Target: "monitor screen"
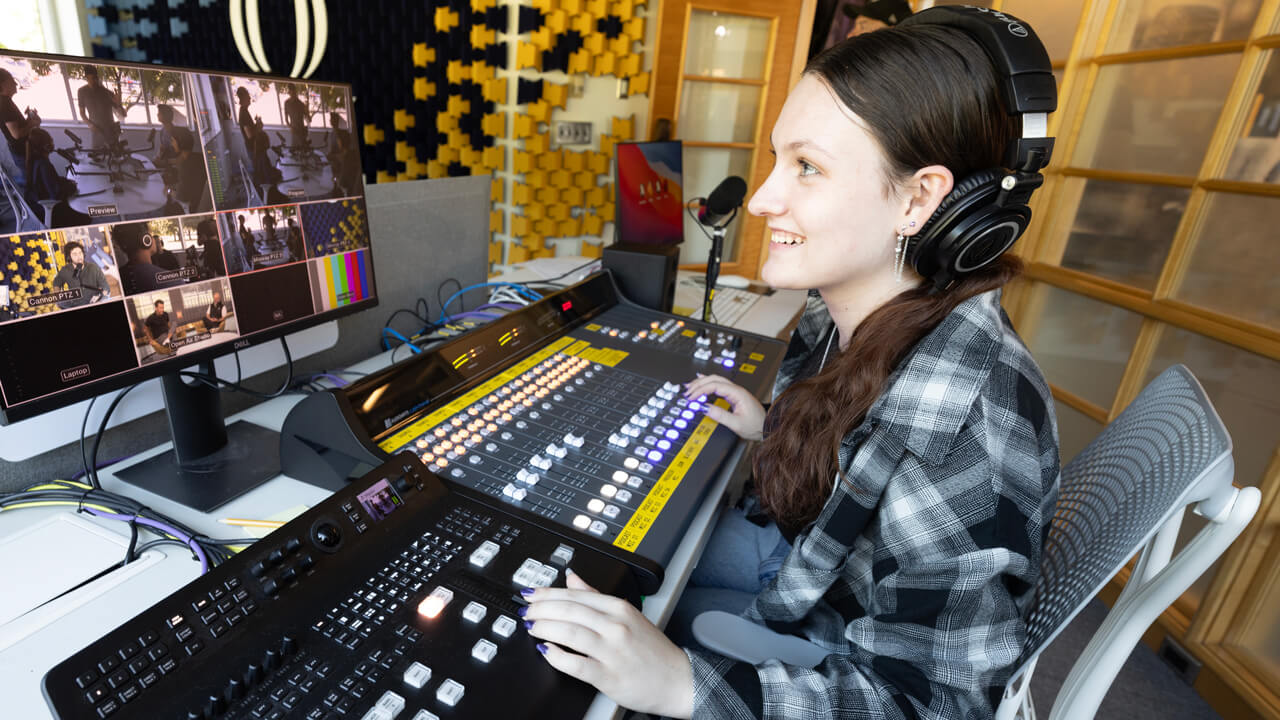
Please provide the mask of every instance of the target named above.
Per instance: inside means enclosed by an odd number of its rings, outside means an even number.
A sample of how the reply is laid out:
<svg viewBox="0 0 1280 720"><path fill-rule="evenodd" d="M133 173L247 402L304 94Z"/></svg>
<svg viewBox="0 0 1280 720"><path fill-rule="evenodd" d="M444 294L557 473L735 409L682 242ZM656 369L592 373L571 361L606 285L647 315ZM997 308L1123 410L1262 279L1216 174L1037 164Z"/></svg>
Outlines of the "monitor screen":
<svg viewBox="0 0 1280 720"><path fill-rule="evenodd" d="M161 375L376 304L368 225L349 85L211 73L174 68L0 52L0 254L0 421L12 422L116 388Z"/></svg>
<svg viewBox="0 0 1280 720"><path fill-rule="evenodd" d="M615 182L617 227L617 239L618 243L653 245L673 245L683 242L682 144L678 141L619 143L615 148L617 178Z"/></svg>

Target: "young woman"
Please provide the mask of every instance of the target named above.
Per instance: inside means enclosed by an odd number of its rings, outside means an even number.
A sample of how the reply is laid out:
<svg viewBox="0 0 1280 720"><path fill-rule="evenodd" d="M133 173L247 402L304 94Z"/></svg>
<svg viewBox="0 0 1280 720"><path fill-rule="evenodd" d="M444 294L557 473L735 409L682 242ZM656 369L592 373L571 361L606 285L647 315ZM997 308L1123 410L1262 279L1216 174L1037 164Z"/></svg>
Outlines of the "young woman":
<svg viewBox="0 0 1280 720"><path fill-rule="evenodd" d="M1048 385L1000 307L1000 289L1018 270L1013 259L1000 259L939 289L900 261L913 253L913 240L958 183L976 172L1003 167L1005 150L1021 135L1020 116L1007 114L992 59L966 31L930 23L910 23L850 39L814 59L785 103L770 137L776 165L747 208L767 220L773 236L762 277L774 287L816 289L789 347L770 410L725 378L704 375L687 385L687 397L713 393L727 400L731 409L710 408L709 416L746 438L763 440L754 457L754 501L769 521L761 528L735 510L726 510L692 579L677 615L686 618L713 605L813 642L830 652L820 665L808 669L770 660L752 667L690 645L681 649L626 602L596 592L576 574L567 576L567 587L526 590L525 625L552 666L594 685L624 707L676 717L989 718L1021 650L1029 604L1053 507L1059 468L1055 420Z"/></svg>

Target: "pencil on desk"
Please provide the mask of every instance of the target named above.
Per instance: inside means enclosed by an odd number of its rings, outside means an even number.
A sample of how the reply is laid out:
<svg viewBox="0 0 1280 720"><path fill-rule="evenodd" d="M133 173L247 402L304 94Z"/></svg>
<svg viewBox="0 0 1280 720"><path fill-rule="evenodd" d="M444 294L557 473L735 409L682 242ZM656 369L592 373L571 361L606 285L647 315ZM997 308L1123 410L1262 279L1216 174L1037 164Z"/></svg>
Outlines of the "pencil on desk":
<svg viewBox="0 0 1280 720"><path fill-rule="evenodd" d="M257 520L253 519L227 518L223 518L219 521L225 524L246 527L278 528L284 525L286 521Z"/></svg>

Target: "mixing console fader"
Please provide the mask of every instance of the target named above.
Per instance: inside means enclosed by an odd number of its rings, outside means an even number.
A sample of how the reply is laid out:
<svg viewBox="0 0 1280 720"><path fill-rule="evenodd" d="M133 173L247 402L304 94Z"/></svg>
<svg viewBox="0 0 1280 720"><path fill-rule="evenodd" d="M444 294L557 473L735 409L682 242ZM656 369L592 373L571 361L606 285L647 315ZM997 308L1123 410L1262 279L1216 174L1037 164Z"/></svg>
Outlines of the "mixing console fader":
<svg viewBox="0 0 1280 720"><path fill-rule="evenodd" d="M684 398L683 385L699 372L723 374L766 400L786 346L781 341L660 313L620 300L608 275L602 274L559 292L430 353L424 353L336 392L310 397L294 409L283 431L282 460L286 474L305 478L341 465L407 450L446 480L473 488L543 518L548 525L569 528L594 546L634 566L646 592L656 591L666 565L714 475L738 439L706 416L705 407L717 398Z"/></svg>
<svg viewBox="0 0 1280 720"><path fill-rule="evenodd" d="M596 691L550 668L519 620L520 588L564 584L565 569L570 567L598 589L638 602L636 577L623 565L554 530L538 527L525 512L464 487L447 487L408 452L394 458L215 569L187 585L54 667L44 678L43 691L58 719L280 720L285 718L391 720L582 717Z"/></svg>

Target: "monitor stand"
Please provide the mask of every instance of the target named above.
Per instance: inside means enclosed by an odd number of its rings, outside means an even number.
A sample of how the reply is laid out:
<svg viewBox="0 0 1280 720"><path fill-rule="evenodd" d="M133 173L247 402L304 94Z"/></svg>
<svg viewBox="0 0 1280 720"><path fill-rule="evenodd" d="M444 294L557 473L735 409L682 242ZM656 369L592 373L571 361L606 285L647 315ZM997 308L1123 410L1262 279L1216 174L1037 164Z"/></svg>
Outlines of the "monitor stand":
<svg viewBox="0 0 1280 720"><path fill-rule="evenodd" d="M175 372L161 377L163 392L174 448L115 472L116 477L125 482L202 512L208 512L253 489L280 474L279 433L244 420L225 425L222 413L220 391L202 383L185 379ZM210 376L215 373L212 362L199 364L199 373Z"/></svg>

